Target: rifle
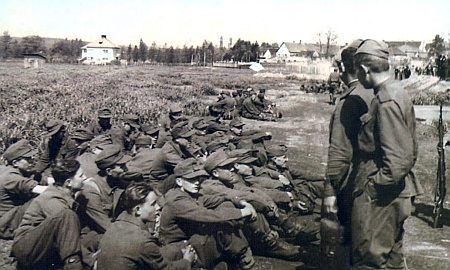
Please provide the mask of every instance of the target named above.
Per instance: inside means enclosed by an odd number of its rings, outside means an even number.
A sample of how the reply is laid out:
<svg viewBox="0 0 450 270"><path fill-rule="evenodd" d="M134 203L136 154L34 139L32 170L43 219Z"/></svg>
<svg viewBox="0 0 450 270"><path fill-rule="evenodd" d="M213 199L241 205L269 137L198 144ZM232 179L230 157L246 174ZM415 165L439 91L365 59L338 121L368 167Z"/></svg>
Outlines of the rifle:
<svg viewBox="0 0 450 270"><path fill-rule="evenodd" d="M446 193L445 160L445 152L443 139L444 135L444 130L442 118L442 105L440 105L440 109L439 122L438 124L439 134L438 153L439 155L437 173L437 187L436 185L434 200L435 204L433 212L434 216L433 228L442 228L443 226L442 217L443 213L444 201Z"/></svg>

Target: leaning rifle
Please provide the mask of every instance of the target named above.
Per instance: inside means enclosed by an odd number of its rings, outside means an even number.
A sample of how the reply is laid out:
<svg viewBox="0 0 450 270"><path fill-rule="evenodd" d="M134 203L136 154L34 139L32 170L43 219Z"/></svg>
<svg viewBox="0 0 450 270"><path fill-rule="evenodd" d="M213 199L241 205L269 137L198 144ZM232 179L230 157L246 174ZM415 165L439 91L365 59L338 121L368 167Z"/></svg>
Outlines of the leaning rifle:
<svg viewBox="0 0 450 270"><path fill-rule="evenodd" d="M442 228L443 226L442 218L444 205L444 201L446 193L446 183L445 170L446 172L445 163L444 134L444 130L442 118L442 104L440 107L440 112L438 125L439 133L438 152L439 156L438 160L437 177L437 187L436 185L434 200L435 204L433 212L434 216L433 227L436 228Z"/></svg>

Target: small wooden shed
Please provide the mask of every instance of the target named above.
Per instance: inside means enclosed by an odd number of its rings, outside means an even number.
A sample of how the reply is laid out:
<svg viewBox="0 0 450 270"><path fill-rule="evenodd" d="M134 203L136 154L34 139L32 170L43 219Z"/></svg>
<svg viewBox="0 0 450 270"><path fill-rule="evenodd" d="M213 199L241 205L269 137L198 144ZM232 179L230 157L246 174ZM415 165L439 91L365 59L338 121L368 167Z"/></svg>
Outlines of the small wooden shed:
<svg viewBox="0 0 450 270"><path fill-rule="evenodd" d="M23 54L24 58L24 68L37 68L42 67L45 63L47 58L42 55L37 53L31 53L29 54Z"/></svg>

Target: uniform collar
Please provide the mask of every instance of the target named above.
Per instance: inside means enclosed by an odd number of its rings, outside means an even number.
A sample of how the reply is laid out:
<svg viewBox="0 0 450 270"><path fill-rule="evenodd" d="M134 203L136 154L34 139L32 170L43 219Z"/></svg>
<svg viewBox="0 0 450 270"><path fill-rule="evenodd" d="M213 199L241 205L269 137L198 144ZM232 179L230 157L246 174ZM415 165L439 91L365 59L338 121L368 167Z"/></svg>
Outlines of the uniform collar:
<svg viewBox="0 0 450 270"><path fill-rule="evenodd" d="M134 225L139 227L143 230L147 230L148 232L148 228L144 222L139 218L131 214L124 210L119 216L116 221L123 221Z"/></svg>

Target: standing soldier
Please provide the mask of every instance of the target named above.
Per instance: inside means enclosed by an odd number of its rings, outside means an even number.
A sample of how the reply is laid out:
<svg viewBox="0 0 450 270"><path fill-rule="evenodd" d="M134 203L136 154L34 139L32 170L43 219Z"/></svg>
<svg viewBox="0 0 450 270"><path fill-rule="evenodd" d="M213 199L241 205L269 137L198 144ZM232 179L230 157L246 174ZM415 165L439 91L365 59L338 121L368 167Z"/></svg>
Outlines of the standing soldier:
<svg viewBox="0 0 450 270"><path fill-rule="evenodd" d="M339 70L335 68L333 72L330 74L328 80L329 88L330 102L329 100L330 105L335 105L336 97L338 89L340 86L340 79L338 71Z"/></svg>
<svg viewBox="0 0 450 270"><path fill-rule="evenodd" d="M94 135L95 136L108 133L112 126L111 122L112 114L109 108L101 108L98 112L98 121L90 123L88 127L88 128Z"/></svg>
<svg viewBox="0 0 450 270"><path fill-rule="evenodd" d="M391 79L389 68L389 55L388 48L385 43L372 40L364 40L355 53L355 64L358 68L358 79L365 88L374 90L375 97L370 105L369 112L361 117L362 123L362 129L359 135L360 160L356 168L355 188L353 194L354 200L352 210L352 257L354 269L405 269L405 264L402 249L402 243L404 232L404 221L410 216L412 206L411 198L421 193L422 189L412 170L417 158L417 152L418 148L415 131L415 118L414 109L410 98L401 85Z"/></svg>
<svg viewBox="0 0 450 270"><path fill-rule="evenodd" d="M351 172L351 168L355 168L361 155L359 150L358 141L358 132L361 125L360 117L368 112L368 109L374 96L371 91L365 90L357 78L357 70L354 64L354 55L362 40L359 39L354 41L344 48L336 58L336 62L339 68L341 78L348 88L340 98L330 120L329 148L328 153L327 176L324 186L325 188L323 206L325 215L329 217L333 216L337 213L338 220L345 228L344 246L350 247L350 217L352 201L351 196L353 189L354 174ZM350 265L348 261L346 265Z"/></svg>

